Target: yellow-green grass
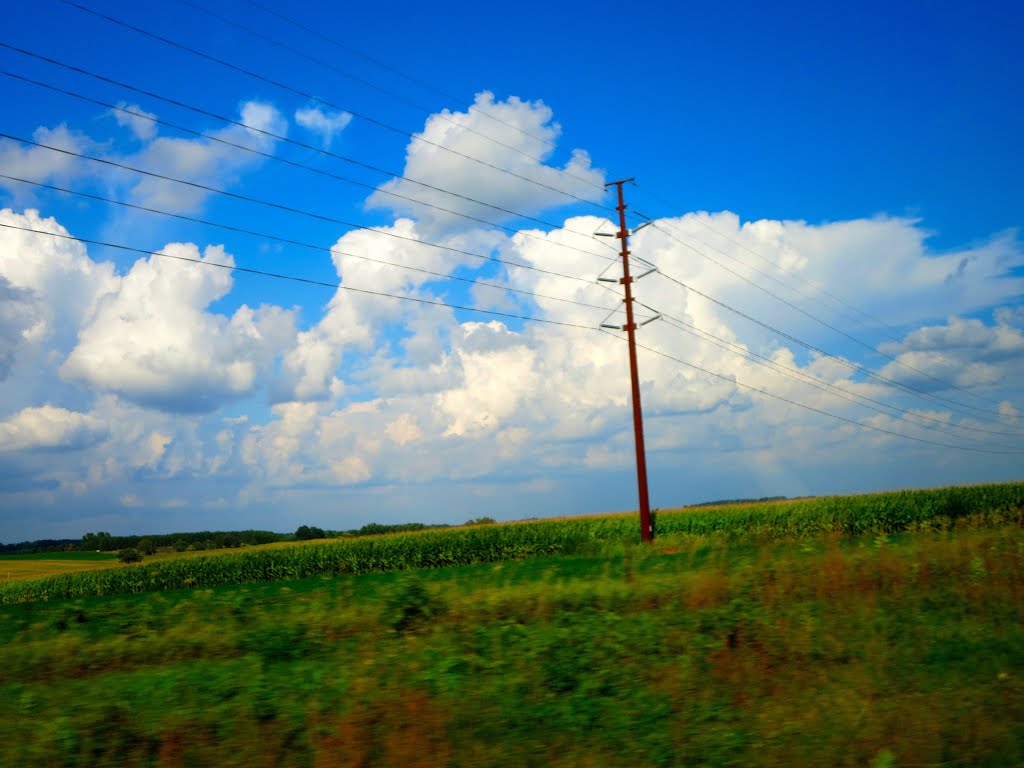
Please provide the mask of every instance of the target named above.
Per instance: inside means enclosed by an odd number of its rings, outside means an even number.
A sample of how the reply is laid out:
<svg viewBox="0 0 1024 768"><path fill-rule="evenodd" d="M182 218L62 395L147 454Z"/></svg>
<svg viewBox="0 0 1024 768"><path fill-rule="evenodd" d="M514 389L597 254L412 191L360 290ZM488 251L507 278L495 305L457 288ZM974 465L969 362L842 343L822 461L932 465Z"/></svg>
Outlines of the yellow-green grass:
<svg viewBox="0 0 1024 768"><path fill-rule="evenodd" d="M96 570L108 569L120 564L111 560L63 559L48 558L44 552L30 559L18 559L0 558L0 582L27 579Z"/></svg>
<svg viewBox="0 0 1024 768"><path fill-rule="evenodd" d="M38 553L0 556L0 582L60 575L64 574L116 569L125 567L124 563L118 562L116 551L103 553L80 552ZM205 550L161 551L144 557L144 563L158 563L198 557L237 554L251 550L272 549L321 544L336 541L333 539L318 539L305 541L277 542L259 545L247 545L237 548L221 548Z"/></svg>

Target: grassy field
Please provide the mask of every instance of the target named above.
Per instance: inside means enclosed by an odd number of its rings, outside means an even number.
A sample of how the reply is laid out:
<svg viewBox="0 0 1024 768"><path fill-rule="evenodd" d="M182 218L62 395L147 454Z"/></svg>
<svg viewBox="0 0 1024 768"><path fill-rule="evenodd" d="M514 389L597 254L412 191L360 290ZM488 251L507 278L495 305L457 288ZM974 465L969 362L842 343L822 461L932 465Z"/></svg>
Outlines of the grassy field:
<svg viewBox="0 0 1024 768"><path fill-rule="evenodd" d="M883 766L1024 765L1024 483L660 512L655 546L636 545L635 515L601 516L207 552L161 553L142 566L120 566L108 552L0 557L0 566L60 574L0 585L0 765L536 766L817 765ZM71 574L59 568L102 568Z"/></svg>
<svg viewBox="0 0 1024 768"><path fill-rule="evenodd" d="M142 565L0 583L0 604L283 580L513 560L550 554L584 554L601 551L610 544L635 541L638 533L635 515L606 516L525 522L514 525L489 525L345 539L309 544L282 544L233 550L227 555L168 555ZM939 530L966 522L973 526L1020 520L1024 506L1024 482L867 495L676 510L656 514L658 535L718 536L726 540L798 538L826 534L853 535Z"/></svg>
<svg viewBox="0 0 1024 768"><path fill-rule="evenodd" d="M53 552L50 553L1 555L0 560L0 582L11 580L29 579L95 570L107 569L119 565L114 553L90 552Z"/></svg>
<svg viewBox="0 0 1024 768"><path fill-rule="evenodd" d="M31 579L90 571L110 570L125 567L117 558L117 552L51 552L5 555L0 555L0 581ZM242 547L177 552L173 551L164 551L145 556L144 563L154 564L198 557L214 557L222 555L236 555L245 550L254 550L322 544L332 540L311 540L296 542L280 542Z"/></svg>
<svg viewBox="0 0 1024 768"><path fill-rule="evenodd" d="M662 766L695 765L793 766L1012 766L1024 764L1024 529L974 517L954 525L915 533L786 537L669 534L650 547L612 542L594 556L543 556L510 562L2 606L0 615L0 764L47 766Z"/></svg>

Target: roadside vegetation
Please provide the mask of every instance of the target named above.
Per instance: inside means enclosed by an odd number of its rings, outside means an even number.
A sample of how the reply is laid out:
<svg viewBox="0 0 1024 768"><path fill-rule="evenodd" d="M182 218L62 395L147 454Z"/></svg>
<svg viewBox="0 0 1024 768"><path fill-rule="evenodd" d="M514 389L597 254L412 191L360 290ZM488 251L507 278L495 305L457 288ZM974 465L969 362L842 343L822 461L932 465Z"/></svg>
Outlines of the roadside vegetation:
<svg viewBox="0 0 1024 768"><path fill-rule="evenodd" d="M610 542L627 542L637 539L635 515L608 515L496 525L488 517L462 528L418 530L400 534L356 537L292 546L249 548L230 554L183 558L173 557L153 563L0 583L0 603L58 599L272 581L384 571L464 565L512 560L541 555L594 553ZM716 535L731 539L806 537L831 534L850 535L941 529L973 518L975 526L1019 519L1024 502L1024 482L852 496L662 511L654 515L657 534Z"/></svg>
<svg viewBox="0 0 1024 768"><path fill-rule="evenodd" d="M1024 483L659 512L654 546L636 544L636 516L606 516L416 532L325 542L278 544L212 557L197 553L166 554L176 560L4 584L0 621L0 765L73 766L638 766L1006 766L1024 763Z"/></svg>
<svg viewBox="0 0 1024 768"><path fill-rule="evenodd" d="M0 764L50 766L242 765L247 766L673 766L682 765L821 766L1020 765L1024 755L1024 530L974 515L924 532L851 536L825 531L780 540L715 533L664 535L653 547L611 542L597 555L542 557L461 567L9 605L0 608Z"/></svg>

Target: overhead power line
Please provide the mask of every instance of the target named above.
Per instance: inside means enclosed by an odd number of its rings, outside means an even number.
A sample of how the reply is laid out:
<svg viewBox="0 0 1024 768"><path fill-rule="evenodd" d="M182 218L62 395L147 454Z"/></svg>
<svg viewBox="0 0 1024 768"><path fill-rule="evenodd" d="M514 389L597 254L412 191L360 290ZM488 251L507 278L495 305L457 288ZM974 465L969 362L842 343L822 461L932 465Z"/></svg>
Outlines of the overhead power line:
<svg viewBox="0 0 1024 768"><path fill-rule="evenodd" d="M436 142L365 114L354 111L318 97L301 89L200 50L188 46L99 11L70 0L57 0L60 2L160 42L291 93L309 101L321 104L335 110L346 112L360 119L406 137L413 141L421 142L454 155L572 199L607 211L612 209L595 201L537 180Z"/></svg>
<svg viewBox="0 0 1024 768"><path fill-rule="evenodd" d="M313 166L270 153L214 135L179 125L157 117L122 106L113 104L11 72L0 70L0 74L39 87L141 119L252 154L329 178L391 196L489 226L513 234L517 234L555 246L609 260L614 258L569 244L556 241L508 226L456 211L388 190ZM243 123L236 123L241 127L253 130ZM563 228L563 230L575 234L583 234Z"/></svg>
<svg viewBox="0 0 1024 768"><path fill-rule="evenodd" d="M434 191L553 229L558 229L594 241L593 235L566 228L562 225L468 196L395 171L320 147L315 146L193 105L68 63L0 40L0 46L20 54L140 95L216 120L328 157L398 180L406 181L416 186ZM456 213L430 203L376 187L381 193L447 212ZM27 77L15 76L20 79L35 83ZM44 85L49 88L66 92L53 86ZM596 241L614 251L612 246ZM493 226L501 226L488 221ZM456 215L472 218L463 214Z"/></svg>
<svg viewBox="0 0 1024 768"><path fill-rule="evenodd" d="M892 333L885 333L889 338L897 342L902 341L895 335L896 329L879 318L863 310L851 303L830 292L823 286L817 282L793 273L781 265L761 254L747 245L705 222L698 215L692 219L703 227L714 233L754 256L780 272L788 275L849 310L858 314L883 328L889 329ZM642 192L672 208L681 209L676 204L664 197L644 187L639 187Z"/></svg>
<svg viewBox="0 0 1024 768"><path fill-rule="evenodd" d="M378 297L394 299L511 319L589 330L593 330L593 326L495 310L491 310L455 304L438 300L411 296L351 286L342 283L318 280L216 262L173 254L162 251L155 251L104 241L39 230L0 222L0 227L125 251L137 253L148 256L156 256L231 271L277 279Z"/></svg>
<svg viewBox="0 0 1024 768"><path fill-rule="evenodd" d="M100 158L96 158L79 153L72 152L39 143L0 133L0 137L8 138L60 152L111 165L128 170L156 177L165 180L177 182L190 186L198 187L207 191L223 194L250 202L254 202L316 218L340 223L346 226L353 226L382 234L392 235L404 240L435 247L483 259L491 260L517 267L525 268L567 279L590 283L590 281L579 277L555 272L532 266L500 259L496 257L464 251L403 236L353 224L329 218L270 202L247 197L186 181L158 174ZM696 289L670 276L662 273L664 277L672 281L741 316L812 350L836 360L848 367L855 370L860 370L877 379L900 388L907 389L907 385L888 379L858 365L837 357L784 332L724 303L719 301ZM134 207L154 213L167 213L156 209L147 209L141 206L128 205ZM919 392L920 395L936 399L945 400L929 393ZM216 226L224 226L196 219L192 219L198 223L210 224ZM546 298L556 300L562 300L555 297L538 295L539 298ZM103 201L117 204L121 202L103 198ZM984 431L1000 434L1011 434L988 430ZM9 177L19 181L24 181L31 183L26 180ZM517 291L518 289L503 288L507 290ZM238 231L246 231L239 228L232 228ZM102 199L97 196L91 196L97 199ZM252 235L257 233L248 232Z"/></svg>
<svg viewBox="0 0 1024 768"><path fill-rule="evenodd" d="M660 313L645 304L640 305L657 314L671 326L682 332L686 333L798 382L870 409L880 414L893 417L919 427L943 432L942 426L972 432L1007 436L1020 439L1024 435L969 426L923 414L886 403L850 390L748 349L665 313ZM923 424L907 417L925 420L933 423Z"/></svg>
<svg viewBox="0 0 1024 768"><path fill-rule="evenodd" d="M272 202L253 198L137 168L113 161L73 152L7 134L0 133L2 137L105 164L164 180L178 183L249 202L255 203L317 219L391 236L399 239L446 250L477 258L509 263L492 256L470 252L393 233L347 222ZM664 277L743 317L808 348L838 361L850 368L861 371L882 382L911 391L915 391L921 396L958 404L936 395L924 392L887 378L856 364L847 361L801 340L726 304L662 272ZM568 279L589 283L587 279L512 262L516 266L531 268L537 271Z"/></svg>
<svg viewBox="0 0 1024 768"><path fill-rule="evenodd" d="M628 237L630 233L626 225L626 207L623 201L622 182L612 182L619 187L619 206L620 228L618 236L621 240L624 275L620 282L625 288L627 321L621 328L627 331L631 363L634 415L637 421L638 471L644 466L642 455L642 427L639 406L639 383L636 364L636 346L704 374L721 379L743 389L864 429L895 437L943 448L991 454L1021 455L1024 451L1001 445L988 447L942 442L904 433L843 416L770 391L737 381L731 376L707 369L666 352L643 344L635 344L633 336L639 325L634 319L630 287ZM525 314L459 305L440 300L352 286L338 282L323 281L196 258L166 252L143 249L116 243L77 237L12 224L0 223L4 228L142 254L151 257L159 257L216 268L328 288L339 291L349 291L377 298L399 300L526 322L533 322L576 329L605 331L584 324L557 320ZM361 225L274 202L243 195L155 172L134 167L116 161L63 149L38 142L0 133L0 137L113 167L235 199L355 229L369 231L426 246L481 259L486 259L559 277L589 283L589 280L528 265L510 262L488 255L476 253L372 227ZM593 200L535 180L511 170L500 167L480 158L452 149L369 116L360 114L315 97L301 90L212 55L195 49L92 9L71 0L61 0L63 3L209 61L334 109L340 109L368 122L408 137L412 141L419 141L546 189L604 210L613 210ZM957 402L880 375L863 366L851 363L806 343L699 291L662 271L663 277L731 311L810 349L888 385L913 393L920 397L949 403L959 408L966 408L985 413L983 409ZM772 297L848 339L890 359L897 364L935 381L947 388L960 390L980 399L987 399L936 378L876 349L839 328L819 318L722 264L688 243L676 237L665 227L658 226L658 222L650 222L663 234L692 250ZM107 203L121 205L147 212L176 218L257 237L262 237L284 243L331 253L345 253L297 241L263 234L255 231L181 215L146 207L10 176L2 176L12 180L37 185L57 191L67 192ZM851 393L842 388L791 369L806 380L802 382L829 394L834 394L854 404L866 407L886 416L904 421L914 427L939 431L939 427L920 423L868 405L864 401L873 402L888 410L939 423L945 422ZM555 300L595 309L607 310L606 308L534 293L498 284L464 278L354 254L344 254L350 256L448 279L462 280L487 287L529 295L534 298ZM372 188L368 185L247 147L206 135L194 130L155 120L158 123L231 146L341 180ZM722 347L756 362L755 357L766 361L757 363L785 375L786 366L764 365L770 361L762 356L740 352L738 346L720 339ZM400 194L383 192L419 205L427 205L441 211L512 231L510 228L423 202ZM181 0L186 4L212 15L231 25L245 30L273 43L273 39L194 4L191 0ZM79 97L141 118L152 119L148 115L84 97ZM666 316L670 326L677 330L688 332L686 322ZM43 84L16 75L11 76L73 96L78 96L68 91ZM950 424L952 427L993 434L1012 434ZM644 480L641 500L642 520L646 502L646 473L644 469ZM336 71L340 71L328 63L306 55L306 58ZM305 54L283 43L275 43L301 55ZM702 332L694 326L689 326L706 337L719 338ZM464 198L476 204L488 205L471 198ZM436 187L429 187L448 194L454 194ZM574 177L596 187L592 182ZM251 130L251 126L235 123ZM601 255L574 249L595 256ZM847 398L839 392L853 395ZM572 178L567 172L560 172ZM502 144L509 149L516 149Z"/></svg>
<svg viewBox="0 0 1024 768"><path fill-rule="evenodd" d="M684 237L691 239L704 246L741 265L761 277L783 288L796 294L803 299L816 303L829 311L835 308L827 304L820 297L807 293L789 284L785 281L765 271L753 266L707 241L685 232L664 219L658 220L659 230L663 227ZM863 321L854 317L848 312L843 313L858 324L863 325ZM707 226L705 222L699 221L702 225ZM699 220L698 216L691 220Z"/></svg>
<svg viewBox="0 0 1024 768"><path fill-rule="evenodd" d="M310 279L284 274L226 264L159 251L154 251L110 242L78 237L0 222L0 227L70 241L105 247L209 267L287 281L384 298L394 299L499 317L599 332L617 339L623 338L606 330L586 325L494 310L488 310L454 304L438 300L410 296L350 286L344 284ZM804 409L822 415L865 429L912 441L950 449L993 454L1020 454L1024 451L986 449L939 442L904 434L861 422L808 405L738 381L734 378L694 364L665 352L643 344L636 344L642 349L731 384Z"/></svg>
<svg viewBox="0 0 1024 768"><path fill-rule="evenodd" d="M917 397L932 401L939 401L947 407L964 408L986 412L968 405L962 404L881 375L864 366L847 360L801 339L711 296L687 283L660 270L655 273L720 307L779 336L795 343L811 351L835 361L841 365L878 381L886 385L900 389Z"/></svg>
<svg viewBox="0 0 1024 768"><path fill-rule="evenodd" d="M308 26L284 14L277 10L255 0L244 0L248 4L338 48L365 60L406 80L454 102L461 102L462 98L412 75L335 38L325 34L316 28ZM555 143L495 116L475 105L470 105L470 109L492 120L551 147L556 147Z"/></svg>
<svg viewBox="0 0 1024 768"><path fill-rule="evenodd" d="M477 253L359 224L269 201L240 194L198 183L139 168L115 161L65 149L0 132L0 138L5 138L64 154L166 181L175 183L238 200L255 204L325 222L374 233L419 245L431 247L475 258L523 266L527 266L520 263L506 261L490 255ZM589 279L531 266L536 271L563 278L591 284Z"/></svg>
<svg viewBox="0 0 1024 768"><path fill-rule="evenodd" d="M889 360L894 363L940 384L945 388L959 391L976 398L992 402L989 398L984 398L954 384L938 378L904 362L893 356L879 350L870 344L844 331L827 321L822 319L744 276L690 244L674 236L656 223L652 227L672 239L760 291L791 308L799 313L864 348ZM934 395L930 395L956 405L985 413L998 413L989 410ZM899 385L906 387L905 383Z"/></svg>
<svg viewBox="0 0 1024 768"><path fill-rule="evenodd" d="M659 315L676 328L790 378L868 408L878 413L895 417L916 426L941 431L941 426L981 433L1019 437L1019 434L968 426L918 413L859 394L732 343L683 320L640 303L655 315ZM337 254L419 273L524 295L532 298L551 300L606 312L616 311L617 307L608 307L529 291L502 284L445 273L308 243L261 232L118 200L95 194L0 173L1 178L98 201L269 240L329 254ZM514 267L533 269L530 265L502 262ZM923 424L909 420L907 416L935 423Z"/></svg>
<svg viewBox="0 0 1024 768"><path fill-rule="evenodd" d="M698 254L707 260L768 295L818 323L876 354L883 357L904 368L940 384L945 388L955 390L977 399L997 405L997 401L974 392L969 389L941 379L917 368L840 329L744 276L713 258L691 244L679 239L661 226L662 222L653 223L654 228ZM879 320L826 291L815 283L805 280L805 282L841 304L878 323L885 324ZM783 271L780 267L734 239L720 232L696 217L700 224ZM750 269L780 284L781 282L744 262L740 262ZM962 407L992 414L997 412L987 409L980 409L970 405L961 403ZM724 255L729 255L712 244L701 241L710 248ZM902 341L894 336L886 334L895 341Z"/></svg>
<svg viewBox="0 0 1024 768"><path fill-rule="evenodd" d="M615 311L617 307L608 307L540 293L479 279L445 273L341 250L335 247L330 248L231 225L167 211L115 199L95 194L0 173L0 178L110 204L221 229L276 242L334 255L347 256L370 262L419 273L524 295L537 299L545 299L607 312ZM508 266L537 271L535 267L502 260L497 261Z"/></svg>
<svg viewBox="0 0 1024 768"><path fill-rule="evenodd" d="M674 356L670 354L646 345L638 343L638 347L652 353L744 389L758 393L766 396L864 429L871 430L900 438L942 447L965 451L1009 455L1024 454L1024 450L1003 450L989 449L945 443L909 435L862 422L823 410L773 393L767 390L743 383L731 376L716 372ZM613 332L602 331L614 336Z"/></svg>
<svg viewBox="0 0 1024 768"><path fill-rule="evenodd" d="M508 144L470 126L453 119L442 112L435 113L434 109L418 103L396 92L301 49L297 48L274 37L230 18L190 0L178 0L182 4L211 17L230 27L241 30L265 42L379 92L416 109L425 112L458 128L478 136L490 142L536 162L543 162L541 158L523 150ZM586 179L566 171L567 175L591 186L604 189Z"/></svg>

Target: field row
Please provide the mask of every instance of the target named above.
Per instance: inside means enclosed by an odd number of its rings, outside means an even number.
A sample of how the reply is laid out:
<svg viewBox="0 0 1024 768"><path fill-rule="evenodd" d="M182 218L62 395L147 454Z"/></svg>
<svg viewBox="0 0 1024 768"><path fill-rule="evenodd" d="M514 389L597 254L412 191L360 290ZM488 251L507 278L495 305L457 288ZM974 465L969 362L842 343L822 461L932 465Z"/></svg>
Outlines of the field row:
<svg viewBox="0 0 1024 768"><path fill-rule="evenodd" d="M0 587L0 604L248 583L301 579L319 576L460 565L515 560L531 556L593 552L616 542L626 543L637 539L637 521L634 515L611 515L428 531L278 548L254 549L224 555L196 557L137 566L4 583ZM736 539L763 538L804 538L830 533L848 535L923 530L974 521L985 525L1018 519L1024 506L1024 482L803 500L789 502L664 511L655 515L658 535L682 534Z"/></svg>

